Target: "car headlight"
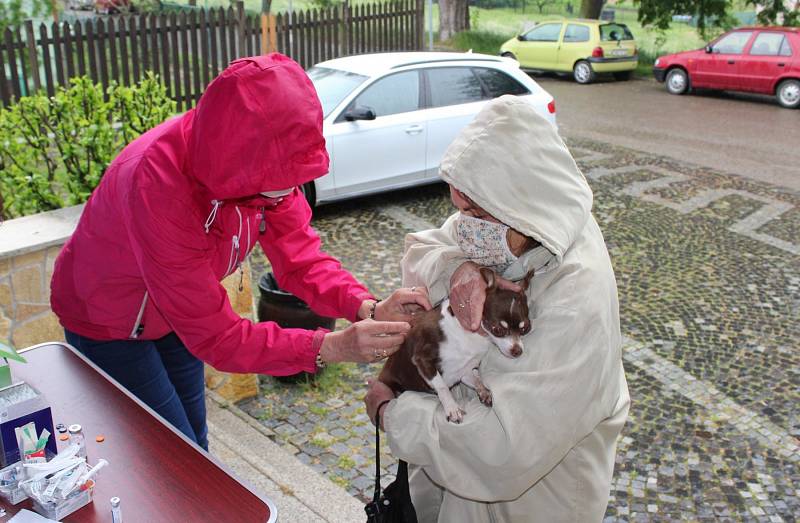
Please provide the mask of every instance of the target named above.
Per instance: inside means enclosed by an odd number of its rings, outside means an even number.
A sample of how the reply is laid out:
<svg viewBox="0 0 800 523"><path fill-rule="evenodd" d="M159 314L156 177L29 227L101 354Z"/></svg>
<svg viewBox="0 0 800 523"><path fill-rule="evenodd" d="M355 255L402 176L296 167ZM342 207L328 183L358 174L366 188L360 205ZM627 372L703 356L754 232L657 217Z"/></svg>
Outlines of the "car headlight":
<svg viewBox="0 0 800 523"><path fill-rule="evenodd" d="M660 65L660 59L656 59L654 63L654 66L657 67Z"/></svg>

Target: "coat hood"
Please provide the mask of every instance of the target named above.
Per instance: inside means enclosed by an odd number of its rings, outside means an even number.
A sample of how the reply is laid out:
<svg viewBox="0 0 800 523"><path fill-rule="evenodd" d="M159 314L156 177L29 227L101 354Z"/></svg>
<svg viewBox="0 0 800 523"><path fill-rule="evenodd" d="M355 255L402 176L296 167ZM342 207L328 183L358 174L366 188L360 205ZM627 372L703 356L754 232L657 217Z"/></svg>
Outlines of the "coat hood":
<svg viewBox="0 0 800 523"><path fill-rule="evenodd" d="M304 71L296 62L278 53L235 60L207 87L195 110L186 116L191 119L188 134L189 173L207 190L211 198L221 200L236 199L301 185L327 173L329 162L322 130L322 110L314 87Z"/></svg>
<svg viewBox="0 0 800 523"><path fill-rule="evenodd" d="M558 263L583 229L590 215L592 203L592 191L558 133L557 128L537 113L529 103L510 94L489 102L448 148L440 165L440 174L445 181L464 193L498 220L539 242L555 255Z"/></svg>

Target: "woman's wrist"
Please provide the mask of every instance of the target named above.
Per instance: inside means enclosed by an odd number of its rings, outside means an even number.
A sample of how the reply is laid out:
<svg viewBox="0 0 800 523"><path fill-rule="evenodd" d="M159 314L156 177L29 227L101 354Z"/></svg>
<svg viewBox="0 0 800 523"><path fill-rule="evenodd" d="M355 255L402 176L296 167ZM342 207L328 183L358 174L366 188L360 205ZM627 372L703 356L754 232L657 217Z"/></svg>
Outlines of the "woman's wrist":
<svg viewBox="0 0 800 523"><path fill-rule="evenodd" d="M335 362L337 361L335 343L338 333L336 332L327 332L324 337L317 356L317 364L321 361L323 365Z"/></svg>
<svg viewBox="0 0 800 523"><path fill-rule="evenodd" d="M377 305L380 300L368 299L363 301L359 309L358 316L359 319L375 319L374 316Z"/></svg>

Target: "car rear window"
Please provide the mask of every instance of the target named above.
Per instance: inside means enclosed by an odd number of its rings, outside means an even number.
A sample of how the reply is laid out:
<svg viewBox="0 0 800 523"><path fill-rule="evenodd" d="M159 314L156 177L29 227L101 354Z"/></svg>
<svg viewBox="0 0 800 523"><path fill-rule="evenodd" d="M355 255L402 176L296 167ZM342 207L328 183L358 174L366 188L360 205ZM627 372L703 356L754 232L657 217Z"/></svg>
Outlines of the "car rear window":
<svg viewBox="0 0 800 523"><path fill-rule="evenodd" d="M606 24L600 25L600 33L601 41L633 40L635 39L628 27L624 24L612 23L614 24Z"/></svg>
<svg viewBox="0 0 800 523"><path fill-rule="evenodd" d="M563 41L566 42L586 42L590 40L590 30L588 26L579 25L575 24L568 24L564 34Z"/></svg>
<svg viewBox="0 0 800 523"><path fill-rule="evenodd" d="M759 56L778 56L785 38L783 34L778 33L762 32L756 37L750 50L750 55Z"/></svg>
<svg viewBox="0 0 800 523"><path fill-rule="evenodd" d="M789 42L788 38L784 37L784 39L780 48L779 55L782 56L792 56L792 51Z"/></svg>
<svg viewBox="0 0 800 523"><path fill-rule="evenodd" d="M486 91L486 95L490 98L495 98L506 94L517 95L529 94L530 90L518 81L502 71L486 68L474 68L473 70L480 80Z"/></svg>
<svg viewBox="0 0 800 523"><path fill-rule="evenodd" d="M319 96L323 111L324 116L326 117L357 87L367 80L368 77L345 71L331 68L319 67L312 67L307 73L311 80Z"/></svg>
<svg viewBox="0 0 800 523"><path fill-rule="evenodd" d="M430 86L431 106L438 107L475 102L483 99L483 92L480 82L470 68L462 67L451 67L447 68L435 68L427 71Z"/></svg>

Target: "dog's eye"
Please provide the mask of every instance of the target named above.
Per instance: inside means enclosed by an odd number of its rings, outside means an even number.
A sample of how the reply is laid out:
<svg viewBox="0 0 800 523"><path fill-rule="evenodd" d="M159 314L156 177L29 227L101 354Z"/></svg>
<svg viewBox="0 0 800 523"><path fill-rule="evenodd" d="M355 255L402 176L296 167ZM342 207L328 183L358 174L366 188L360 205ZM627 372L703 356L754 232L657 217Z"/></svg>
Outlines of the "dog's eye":
<svg viewBox="0 0 800 523"><path fill-rule="evenodd" d="M526 321L520 331L522 335L524 335L530 332L531 328L531 324L527 322Z"/></svg>
<svg viewBox="0 0 800 523"><path fill-rule="evenodd" d="M494 325L491 327L491 331L494 336L501 337L506 335L506 329L499 325Z"/></svg>

